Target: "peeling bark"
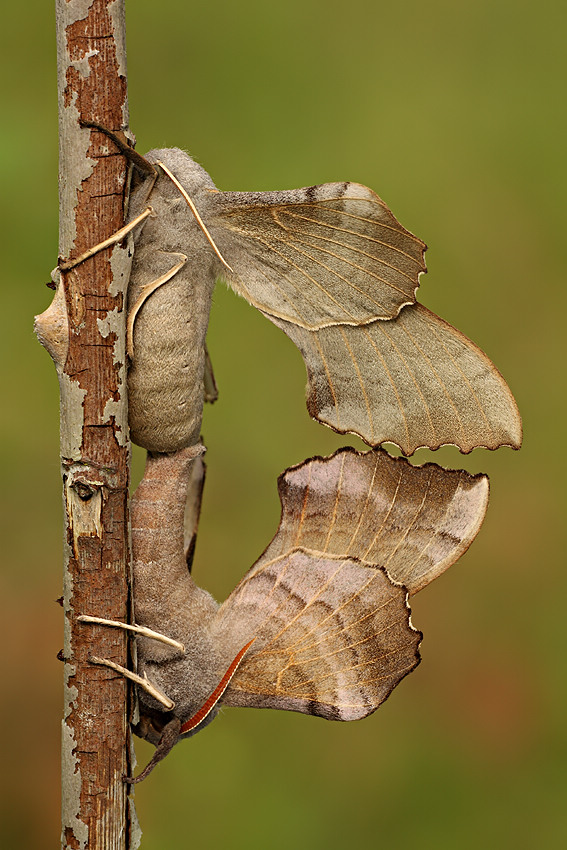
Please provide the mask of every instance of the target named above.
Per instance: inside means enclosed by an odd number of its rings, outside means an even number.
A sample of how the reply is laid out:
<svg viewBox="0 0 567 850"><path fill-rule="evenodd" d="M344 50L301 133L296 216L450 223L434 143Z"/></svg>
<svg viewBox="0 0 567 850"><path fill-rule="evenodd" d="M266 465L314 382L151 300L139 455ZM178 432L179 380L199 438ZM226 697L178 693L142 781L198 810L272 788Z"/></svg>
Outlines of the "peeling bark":
<svg viewBox="0 0 567 850"><path fill-rule="evenodd" d="M132 253L130 243L110 247L69 270L54 273L57 290L51 307L35 320L38 337L53 358L59 378L61 399L61 453L65 522L64 610L65 614L65 706L62 741L62 847L92 850L133 850L138 841L128 815L128 791L121 778L131 774L126 682L123 678L105 668L88 663L90 656L98 656L128 666L128 641L123 631L77 622L79 614L129 621L129 548L127 504L130 450L126 408L125 297ZM104 135L80 126L80 121L94 121L116 132L128 130L125 48L124 0L57 0L57 32L60 152L60 215L59 258L69 260L111 235L124 224L124 201L128 178L128 163Z"/></svg>

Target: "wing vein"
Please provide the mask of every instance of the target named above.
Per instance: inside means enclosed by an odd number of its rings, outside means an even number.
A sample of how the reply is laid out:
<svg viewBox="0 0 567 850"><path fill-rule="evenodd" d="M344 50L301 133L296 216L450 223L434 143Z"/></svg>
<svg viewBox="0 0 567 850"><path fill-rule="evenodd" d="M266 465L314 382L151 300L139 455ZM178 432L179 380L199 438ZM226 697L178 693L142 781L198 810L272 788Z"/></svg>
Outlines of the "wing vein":
<svg viewBox="0 0 567 850"><path fill-rule="evenodd" d="M447 355L468 386L473 397L477 405L481 415L485 422L492 436L494 431L488 419L478 396L464 371L460 367L450 352L441 338L437 333L433 323L429 323L430 328L440 344L444 349ZM453 331L458 330L451 326ZM407 329L405 329L407 334Z"/></svg>
<svg viewBox="0 0 567 850"><path fill-rule="evenodd" d="M336 413L336 424L337 430L341 430L341 424L338 401L331 375L324 353L323 349L319 341L317 334L313 334L313 340L318 350L327 378L329 389L331 393Z"/></svg>
<svg viewBox="0 0 567 850"><path fill-rule="evenodd" d="M429 423L434 440L437 440L437 435L429 407L418 381L414 373L410 367L407 361L390 335L381 325L379 329L386 337L396 352L400 360L403 364L415 388L421 399L425 413ZM409 441L409 432L407 435Z"/></svg>
<svg viewBox="0 0 567 850"><path fill-rule="evenodd" d="M331 520L329 524L327 535L323 552L327 554L328 547L333 529L336 522L337 514L337 509L340 498L340 495L342 483L345 460L345 455L342 455L339 476L336 489L335 498Z"/></svg>
<svg viewBox="0 0 567 850"><path fill-rule="evenodd" d="M301 513L299 519L297 527L297 531L295 539L295 544L299 546L298 542L301 536L301 531L303 526L308 499L310 491L312 472L312 466L313 465L309 464L308 471L308 480L305 486L305 490Z"/></svg>
<svg viewBox="0 0 567 850"><path fill-rule="evenodd" d="M387 267L405 277L416 286L418 282L410 275L402 269L388 262L380 257L368 253L346 242L342 242L314 233L305 234L301 229L291 228L285 228L287 232L305 236L345 248L353 253L366 257L375 262ZM373 277L400 293L406 294L401 288L396 286L393 282L376 274L368 269L349 260L345 257L305 241L297 237L293 237L295 240L335 257Z"/></svg>
<svg viewBox="0 0 567 850"><path fill-rule="evenodd" d="M343 328L339 327L345 345L349 353L358 378L365 404L370 431L369 439L372 444L374 441L374 424L369 399L359 366L358 362L349 343L345 332Z"/></svg>
<svg viewBox="0 0 567 850"><path fill-rule="evenodd" d="M398 391L396 383L386 363L386 361L367 329L363 327L360 329L364 334L378 356L394 392L402 418L406 435L406 440L409 444L410 439L409 434L409 428L404 406Z"/></svg>
<svg viewBox="0 0 567 850"><path fill-rule="evenodd" d="M376 580L377 573L373 572L369 580L341 605L316 623L295 642L282 649L269 650L268 648L273 641L254 653L254 657L276 654L283 652L303 652L313 648L328 640L336 637L354 628L358 627L368 619L389 606L397 599L394 593L374 609L366 613L358 619L343 625L334 631L328 633L323 640L318 640L304 647L300 647L304 641L314 634L329 620L334 618L337 612L343 610ZM310 606L309 602L297 616L296 619ZM287 629L283 629L277 637L281 635Z"/></svg>
<svg viewBox="0 0 567 850"><path fill-rule="evenodd" d="M381 525L375 534L370 544L367 548L362 557L366 559L373 548L378 538L381 534L386 525L391 514L397 499L403 476L402 470L400 468L394 493L391 500L390 506L384 517Z"/></svg>
<svg viewBox="0 0 567 850"><path fill-rule="evenodd" d="M458 409L450 392L443 380L430 359L419 345L411 332L402 324L402 329L410 339L430 370L450 405L453 409L462 437L466 440L466 433L464 425ZM428 405L420 391L428 417L430 420L434 435L436 430L434 429ZM393 345L395 345L385 330L384 332ZM434 328L431 328L434 335L436 336ZM407 366L409 374L413 375ZM443 348L446 348L439 339Z"/></svg>
<svg viewBox="0 0 567 850"><path fill-rule="evenodd" d="M307 607L308 609L322 594L345 566L345 561L342 561L333 574L329 576L323 584L318 588L317 592L292 619L288 621L282 629L272 637L259 653L255 653L255 657L261 653L266 653L269 647L287 631L302 615ZM274 615L270 612L258 628L260 629L265 622ZM289 589L293 592L293 586Z"/></svg>
<svg viewBox="0 0 567 850"><path fill-rule="evenodd" d="M350 551L359 532L362 525L362 522L371 497L378 468L380 456L377 454L374 461L374 467L371 480L367 490L365 501L359 516L358 522L349 542L347 549Z"/></svg>
<svg viewBox="0 0 567 850"><path fill-rule="evenodd" d="M404 256L417 265L421 267L422 263L414 257L391 243L383 241L371 236L344 228L303 215L299 215L297 212L286 210L289 215L296 218L305 220L338 232L343 232L384 246ZM407 232L375 220L366 218L342 211L333 210L342 216L347 217L375 226L383 227L404 236L408 233ZM416 237L412 237L419 244L423 244Z"/></svg>
<svg viewBox="0 0 567 850"><path fill-rule="evenodd" d="M412 563L407 566L404 570L399 573L401 579L412 574L420 560L425 557L426 553L436 538L436 530L441 528L448 514L454 498L457 492L461 487L463 478L462 471L459 475L458 482L452 497L446 500L445 509L442 518L437 520L434 527L429 530L429 536L426 544L422 546L421 550L418 550L416 557ZM422 578L429 573L436 564L432 564L427 571L421 574Z"/></svg>
<svg viewBox="0 0 567 850"><path fill-rule="evenodd" d="M391 552L383 565L386 570L388 565L402 544L407 538L410 531L414 526L418 518L426 503L430 490L433 473L433 467L430 467L429 471L429 475L420 504L411 522L407 524L404 532Z"/></svg>

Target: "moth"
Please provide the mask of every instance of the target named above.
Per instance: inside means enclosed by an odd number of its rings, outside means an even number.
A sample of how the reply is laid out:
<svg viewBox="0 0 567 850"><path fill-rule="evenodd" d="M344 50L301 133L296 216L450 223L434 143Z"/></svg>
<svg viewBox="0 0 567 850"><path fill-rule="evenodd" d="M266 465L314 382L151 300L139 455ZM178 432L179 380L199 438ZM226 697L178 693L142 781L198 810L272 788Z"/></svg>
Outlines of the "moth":
<svg viewBox="0 0 567 850"><path fill-rule="evenodd" d="M129 413L132 441L151 451L172 452L198 442L204 397L214 398L214 383L205 344L212 291L219 277L286 333L302 353L308 374L307 404L310 415L340 433L356 433L371 447L390 441L408 455L423 445L432 449L452 443L465 453L476 447L520 446L523 432L517 407L508 386L488 357L469 338L415 301L420 277L425 271L425 244L403 227L373 190L356 183L333 183L288 191L266 192L220 192L204 169L179 148L154 150L141 157L110 132L94 124L86 124L106 133L132 159L139 178L131 196L128 227L134 234L135 251L128 295Z"/></svg>
<svg viewBox="0 0 567 850"><path fill-rule="evenodd" d="M131 504L134 573L137 645L140 716L135 732L157 746L153 759L136 781L144 777L177 741L195 734L212 720L221 706L244 706L290 710L342 721L360 719L374 712L401 680L418 665L421 634L411 625L408 596L422 589L457 560L473 540L483 520L488 500L488 477L427 464L419 468L378 448L362 454L347 447L326 458L316 457L286 471L278 480L282 512L279 528L269 546L222 605L193 583L184 554L184 506L197 452L194 446L172 454L148 454L146 471ZM168 636L165 644L156 633Z"/></svg>
<svg viewBox="0 0 567 850"><path fill-rule="evenodd" d="M308 371L308 411L337 431L358 433L371 447L392 441L408 456L419 447L453 443L466 453L476 446L521 445L521 421L510 390L487 356L463 335L415 301L426 246L402 226L376 194L360 184L338 183L285 192L261 193L219 192L205 171L179 149L156 150L140 158L109 132L101 129L132 159L141 177L133 190L127 227L71 264L132 232L135 248L128 298L127 328L129 415L132 440L149 450L146 471L131 503L136 625L125 627L137 632L138 674L119 669L137 682L141 710L136 732L157 746L154 757L136 781L144 777L177 741L204 728L224 705L286 709L338 720L361 719L374 711L419 661L420 633L412 627L407 599L455 562L475 538L487 508L488 478L429 464L418 468L377 448L363 454L345 448L329 458L314 458L285 472L279 482L282 516L277 535L222 606L194 584L187 566L194 544L203 477L200 438L203 402L216 394L205 342L212 291L219 276L278 326L300 347ZM125 626L83 616L82 621Z"/></svg>

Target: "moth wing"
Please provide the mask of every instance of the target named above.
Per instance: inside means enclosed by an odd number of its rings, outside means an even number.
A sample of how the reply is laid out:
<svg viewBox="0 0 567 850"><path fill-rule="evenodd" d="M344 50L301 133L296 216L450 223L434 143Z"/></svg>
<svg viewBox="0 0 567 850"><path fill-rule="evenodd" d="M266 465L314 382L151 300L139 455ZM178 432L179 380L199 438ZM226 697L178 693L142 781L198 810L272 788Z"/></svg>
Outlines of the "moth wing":
<svg viewBox="0 0 567 850"><path fill-rule="evenodd" d="M521 420L516 403L504 379L484 352L459 331L421 305L417 303L403 308L395 319L387 322L377 321L358 327L343 325L310 331L266 314L300 348L308 373L307 405L310 415L340 433L356 433L370 446L393 442L408 456L421 446L433 449L452 443L465 453L479 446L491 449L504 445L519 449L522 439Z"/></svg>
<svg viewBox="0 0 567 850"><path fill-rule="evenodd" d="M418 649L421 636L411 625L406 590L392 583L384 571L370 569L351 559L320 558L299 549L287 555L265 563L243 580L218 611L215 627L219 641L243 646L254 637L254 642L237 669L220 702L226 705L285 709L341 721L359 719L374 711L386 698L398 682L419 663Z"/></svg>
<svg viewBox="0 0 567 850"><path fill-rule="evenodd" d="M254 193L225 192L211 193L210 217L207 222L214 239L233 272L222 271L231 287L257 308L273 316L309 329L338 324L359 325L378 318L387 319L396 316L403 305L414 302L420 274L426 270L424 259L425 244L402 227L382 200L370 189L357 183L333 183L290 191Z"/></svg>
<svg viewBox="0 0 567 850"><path fill-rule="evenodd" d="M489 483L486 475L471 475L463 470L447 470L431 462L417 468L402 458L395 458L380 449L362 453L347 447L326 458L313 458L285 471L277 480L282 512L278 532L253 570L299 546L319 557L353 558L372 567L383 567L394 582L405 585L410 594L416 593L453 565L472 543L482 523L488 503Z"/></svg>

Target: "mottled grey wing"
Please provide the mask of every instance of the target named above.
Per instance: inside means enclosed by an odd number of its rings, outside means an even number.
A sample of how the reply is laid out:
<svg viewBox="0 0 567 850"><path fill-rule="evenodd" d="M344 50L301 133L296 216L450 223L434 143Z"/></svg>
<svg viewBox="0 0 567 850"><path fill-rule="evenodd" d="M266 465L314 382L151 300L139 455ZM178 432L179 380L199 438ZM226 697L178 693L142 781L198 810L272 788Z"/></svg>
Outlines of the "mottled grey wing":
<svg viewBox="0 0 567 850"><path fill-rule="evenodd" d="M215 242L235 274L223 272L232 288L260 310L304 328L314 329L336 324L359 325L379 318L388 319L397 315L402 306L414 302L420 274L425 271L424 243L403 228L380 198L367 187L354 183L333 183L298 190L256 193L211 193L207 223Z"/></svg>
<svg viewBox="0 0 567 850"><path fill-rule="evenodd" d="M307 405L311 416L341 433L356 433L369 445L393 442L408 456L420 447L435 448L451 443L466 453L479 446L493 449L503 445L519 448L522 438L521 420L516 403L506 383L490 359L462 333L418 303L403 308L397 318L387 322L378 321L358 327L343 325L310 331L266 314L300 349L309 375Z"/></svg>
<svg viewBox="0 0 567 850"><path fill-rule="evenodd" d="M299 549L287 555L267 562L244 578L218 612L215 627L219 641L242 647L254 636L254 642L236 671L220 702L226 705L259 707L292 710L336 720L358 720L374 711L402 678L418 664L420 635L411 625L406 590L393 584L384 571L370 569L351 559L340 560L317 557Z"/></svg>
<svg viewBox="0 0 567 850"><path fill-rule="evenodd" d="M384 567L392 580L405 586L411 595L423 588L456 562L472 543L482 523L488 503L489 483L486 475L471 475L463 470L447 470L431 462L417 468L402 458L394 458L381 449L362 453L349 448L340 450L328 458L314 458L284 472L278 482L282 514L277 534L253 570L261 568L263 564L299 546L321 557L355 558L366 565Z"/></svg>

